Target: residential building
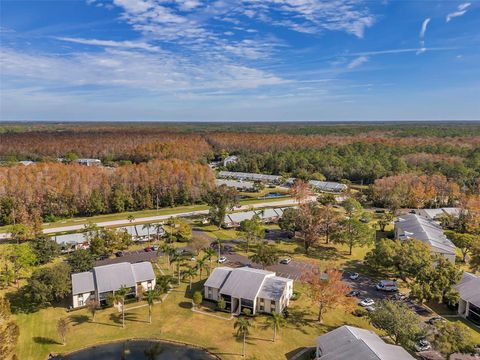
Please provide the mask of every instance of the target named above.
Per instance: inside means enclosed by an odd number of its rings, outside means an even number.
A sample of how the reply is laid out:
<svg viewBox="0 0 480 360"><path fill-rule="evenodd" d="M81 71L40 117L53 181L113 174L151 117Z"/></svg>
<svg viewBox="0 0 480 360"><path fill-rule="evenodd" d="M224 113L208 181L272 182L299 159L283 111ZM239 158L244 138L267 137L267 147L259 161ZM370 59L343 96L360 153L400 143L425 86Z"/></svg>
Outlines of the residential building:
<svg viewBox="0 0 480 360"><path fill-rule="evenodd" d="M19 164L26 166L34 165L35 163L34 161L26 160L22 160L24 161L19 161Z"/></svg>
<svg viewBox="0 0 480 360"><path fill-rule="evenodd" d="M271 175L252 173L237 172L223 171L218 172L218 177L221 178L252 181L267 183L272 184L278 184L282 182L282 177L277 175Z"/></svg>
<svg viewBox="0 0 480 360"><path fill-rule="evenodd" d="M233 155L229 156L227 156L223 161L223 166L226 167L227 167L228 164L233 164L237 162L238 161L238 157Z"/></svg>
<svg viewBox="0 0 480 360"><path fill-rule="evenodd" d="M224 226L228 228L236 227L240 226L240 223L244 220L248 220L252 219L255 215L259 216L261 220L265 223L272 223L277 221L283 214L284 209L280 208L270 208L268 209L258 210L254 211L252 210L250 211L238 212L225 215L224 222Z"/></svg>
<svg viewBox="0 0 480 360"><path fill-rule="evenodd" d="M416 214L406 214L408 215L403 215L396 220L394 226L395 238L399 240L416 239L421 241L430 246L432 252L439 254L454 263L456 256L456 248L450 240L445 235L441 227L434 221Z"/></svg>
<svg viewBox="0 0 480 360"><path fill-rule="evenodd" d="M457 217L458 217L460 213L460 209L459 208L451 207L443 207L445 208L425 209L418 209L414 210L415 214L416 214L431 220L437 220L444 216Z"/></svg>
<svg viewBox="0 0 480 360"><path fill-rule="evenodd" d="M240 191L250 191L254 190L255 186L253 182L249 181L240 181L224 179L216 179L216 185L218 186L225 185L228 187L232 187Z"/></svg>
<svg viewBox="0 0 480 360"><path fill-rule="evenodd" d="M85 236L85 233L71 233L73 234L58 235L52 236L52 237L60 247L61 253L68 253L80 249L89 249L89 243Z"/></svg>
<svg viewBox="0 0 480 360"><path fill-rule="evenodd" d="M237 268L219 267L214 269L207 280L204 285L204 298L216 302L222 297L225 301L227 309L234 313L239 314L245 309L249 309L252 314L259 313L270 313L274 312L281 313L289 304L290 299L293 294L293 280L287 278L279 277L273 272L247 267Z"/></svg>
<svg viewBox="0 0 480 360"><path fill-rule="evenodd" d="M77 159L73 161L75 163L80 165L89 166L99 166L103 163L100 162L102 161L98 159L82 158L83 159Z"/></svg>
<svg viewBox="0 0 480 360"><path fill-rule="evenodd" d="M341 183L335 182L323 181L311 180L308 182L315 190L327 192L332 192L339 193L347 190L348 189L347 185Z"/></svg>
<svg viewBox="0 0 480 360"><path fill-rule="evenodd" d="M118 290L123 286L129 288L129 297L136 297L139 285L145 291L154 289L156 279L151 262L129 263L123 262L119 263L95 267L90 271L72 274L72 304L73 308L81 307L86 305L90 299L95 299L102 305L106 304L108 296Z"/></svg>
<svg viewBox="0 0 480 360"><path fill-rule="evenodd" d="M464 272L460 281L455 287L458 292L460 296L458 307L458 314L463 317L470 320L475 323L480 325L480 276L468 272Z"/></svg>
<svg viewBox="0 0 480 360"><path fill-rule="evenodd" d="M318 337L316 343L316 360L344 360L348 359L363 360L415 360L406 350L399 346L387 344L376 334L372 331L355 327L345 325L338 328Z"/></svg>
<svg viewBox="0 0 480 360"><path fill-rule="evenodd" d="M157 234L161 237L165 235L165 231L163 227L157 230L156 224L150 224L150 228L144 225L133 225L120 228L119 230L127 232L132 237L132 241L137 242L145 242L149 241L153 238L156 238Z"/></svg>

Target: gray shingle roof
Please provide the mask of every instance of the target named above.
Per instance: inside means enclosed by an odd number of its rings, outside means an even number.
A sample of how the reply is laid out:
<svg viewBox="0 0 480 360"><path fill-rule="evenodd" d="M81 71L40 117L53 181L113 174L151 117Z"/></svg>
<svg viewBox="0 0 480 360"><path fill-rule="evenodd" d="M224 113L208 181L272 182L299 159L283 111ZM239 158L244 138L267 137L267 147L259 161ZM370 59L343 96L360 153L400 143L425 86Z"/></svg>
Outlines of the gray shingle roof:
<svg viewBox="0 0 480 360"><path fill-rule="evenodd" d="M225 185L229 187L233 187L239 189L250 189L254 187L254 183L249 181L242 181L230 180L220 179L216 179L216 182L215 180L217 186Z"/></svg>
<svg viewBox="0 0 480 360"><path fill-rule="evenodd" d="M284 292L285 288L290 280L285 278L275 276L273 277L267 277L264 282L262 287L258 295L258 297L266 299L275 300L279 300Z"/></svg>
<svg viewBox="0 0 480 360"><path fill-rule="evenodd" d="M153 270L152 264L149 262L142 262L138 263L130 264L133 271L134 277L136 282L141 282L150 280L155 279L155 274Z"/></svg>
<svg viewBox="0 0 480 360"><path fill-rule="evenodd" d="M73 295L86 293L91 292L95 290L94 279L92 271L87 271L89 272L84 272L72 274L71 279L72 277L72 293Z"/></svg>
<svg viewBox="0 0 480 360"><path fill-rule="evenodd" d="M468 272L464 272L461 279L455 288L460 294L460 298L480 308L480 276L478 276Z"/></svg>
<svg viewBox="0 0 480 360"><path fill-rule="evenodd" d="M445 254L451 254L455 255L455 247L451 241L445 236L441 227L433 221L415 214L411 214L407 215L403 215L395 222L395 226L399 231L400 239L417 239L431 246L433 251Z"/></svg>
<svg viewBox="0 0 480 360"><path fill-rule="evenodd" d="M275 175L270 175L253 173L235 172L225 171L221 171L218 173L218 177L223 178L231 178L239 180L261 181L272 182L277 182L281 180L281 176Z"/></svg>
<svg viewBox="0 0 480 360"><path fill-rule="evenodd" d="M123 263L113 264L95 267L93 269L95 277L98 292L100 293L114 291L119 289L123 286L130 287L136 286L134 275L132 269L132 264L123 262Z"/></svg>
<svg viewBox="0 0 480 360"><path fill-rule="evenodd" d="M387 344L377 335L371 331L349 326L342 326L317 338L317 347L321 348L322 354L319 360L343 360L347 359L362 360L413 360L414 358L405 350L401 347Z"/></svg>
<svg viewBox="0 0 480 360"><path fill-rule="evenodd" d="M53 236L53 237L57 244L77 244L82 243L88 241L85 237L86 233L72 233L74 234L69 234Z"/></svg>
<svg viewBox="0 0 480 360"><path fill-rule="evenodd" d="M310 179L309 184L314 187L318 190L326 191L339 192L343 191L347 189L347 185L336 182L320 181L315 180L311 180Z"/></svg>
<svg viewBox="0 0 480 360"><path fill-rule="evenodd" d="M228 267L216 267L212 272L206 281L204 285L210 287L218 289L221 288L225 281L228 277L233 269Z"/></svg>
<svg viewBox="0 0 480 360"><path fill-rule="evenodd" d="M233 297L251 300L253 301L256 297L264 281L266 276L274 273L262 270L250 268L238 268L231 272L221 289L220 294L229 295Z"/></svg>

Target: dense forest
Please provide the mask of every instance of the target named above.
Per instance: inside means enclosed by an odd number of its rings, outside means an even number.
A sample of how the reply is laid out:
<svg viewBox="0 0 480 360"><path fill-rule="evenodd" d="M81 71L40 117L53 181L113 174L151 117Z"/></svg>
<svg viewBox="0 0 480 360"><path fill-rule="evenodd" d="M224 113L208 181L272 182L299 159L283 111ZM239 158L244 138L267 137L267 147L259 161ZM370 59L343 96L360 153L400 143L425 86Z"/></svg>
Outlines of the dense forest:
<svg viewBox="0 0 480 360"><path fill-rule="evenodd" d="M224 124L88 123L56 124L52 123L30 124L0 124L0 224L19 222L36 224L58 218L154 208L158 200L160 206L192 203L204 200L205 194L213 187L215 174L206 164L213 160L220 160L229 154L238 155L238 161L229 165L229 170L275 174L310 179L321 179L371 185L367 194L374 203L386 206L401 200L399 206L437 206L455 203L462 193L478 194L480 187L480 123L447 123L425 124L416 123L310 124L262 124ZM104 166L84 167L70 164L73 159L82 158L100 158ZM29 166L18 165L19 160L32 160L37 164Z"/></svg>

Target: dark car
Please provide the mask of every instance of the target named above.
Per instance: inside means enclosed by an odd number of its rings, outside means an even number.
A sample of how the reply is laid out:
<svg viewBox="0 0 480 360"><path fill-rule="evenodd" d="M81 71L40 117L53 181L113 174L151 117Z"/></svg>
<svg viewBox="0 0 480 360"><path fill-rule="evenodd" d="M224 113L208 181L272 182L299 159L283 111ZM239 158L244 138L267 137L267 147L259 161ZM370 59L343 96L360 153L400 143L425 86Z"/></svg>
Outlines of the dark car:
<svg viewBox="0 0 480 360"><path fill-rule="evenodd" d="M107 255L100 255L98 259L99 260L105 260L109 258L109 256Z"/></svg>
<svg viewBox="0 0 480 360"><path fill-rule="evenodd" d="M434 325L434 323L438 321L443 322L447 321L442 317L440 316L435 316L425 321L426 324Z"/></svg>
<svg viewBox="0 0 480 360"><path fill-rule="evenodd" d="M355 290L351 291L345 296L350 297L358 297L360 294L360 292Z"/></svg>
<svg viewBox="0 0 480 360"><path fill-rule="evenodd" d="M145 253L146 252L150 252L154 251L153 247L149 246L149 247L144 248Z"/></svg>
<svg viewBox="0 0 480 360"><path fill-rule="evenodd" d="M123 251L119 251L115 253L116 257L123 257L125 255Z"/></svg>

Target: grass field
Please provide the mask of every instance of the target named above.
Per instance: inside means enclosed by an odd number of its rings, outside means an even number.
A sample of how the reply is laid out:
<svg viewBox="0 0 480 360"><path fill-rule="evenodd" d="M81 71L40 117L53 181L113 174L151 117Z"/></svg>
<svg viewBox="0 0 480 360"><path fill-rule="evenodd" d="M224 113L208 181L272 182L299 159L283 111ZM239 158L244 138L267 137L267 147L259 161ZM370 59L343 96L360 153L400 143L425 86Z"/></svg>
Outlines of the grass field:
<svg viewBox="0 0 480 360"><path fill-rule="evenodd" d="M240 358L241 342L235 338L233 325L235 320L218 319L207 315L192 312L190 297L186 284L182 284L173 291L163 303L154 306L152 324L148 324L148 307L142 307L126 312L126 328L121 327L121 314L112 308L98 311L94 324L86 310L80 310L67 313L63 307L52 307L29 315L21 314L16 316L21 330L18 348L19 359L44 359L50 353L63 353L105 342L122 339L141 338L172 340L204 347L226 360ZM291 303L290 314L286 326L281 329L276 342L272 342L273 330L265 328L266 315L261 315L253 319L253 327L247 341L247 355L255 355L258 359L273 360L280 359L302 347L313 345L317 336L344 324L350 324L367 328L371 328L365 319L355 317L338 309L327 313L324 324L317 324L315 309L308 301L306 295L302 293L299 299ZM56 329L56 321L67 316L70 322L70 332L67 336L66 346L61 345ZM200 288L202 283L197 281L195 288ZM304 291L297 284L297 290ZM137 306L137 304L132 304L128 307Z"/></svg>

